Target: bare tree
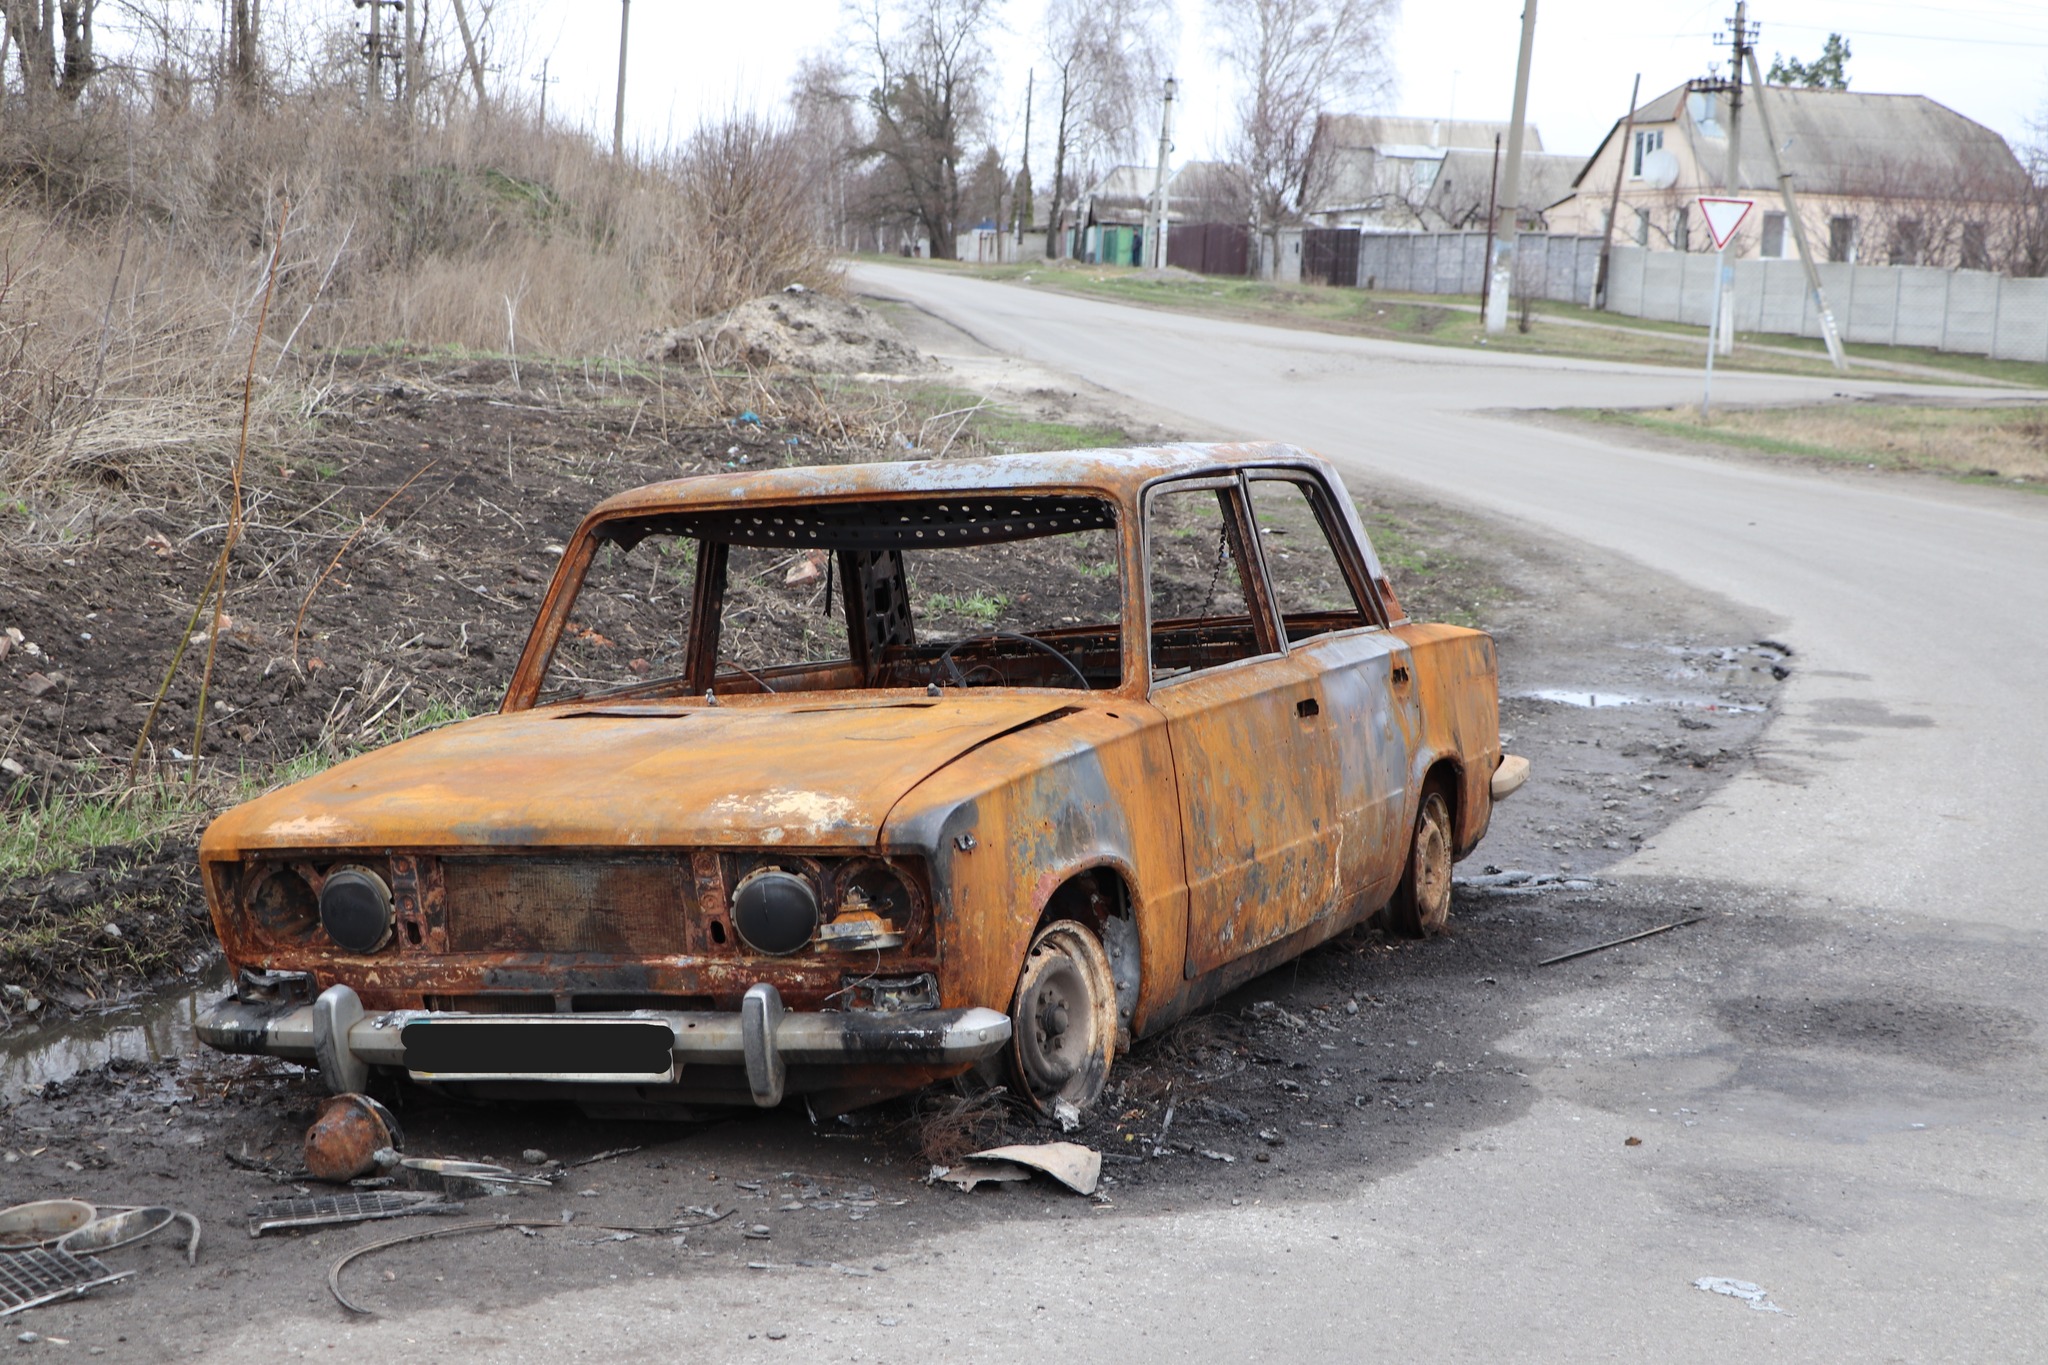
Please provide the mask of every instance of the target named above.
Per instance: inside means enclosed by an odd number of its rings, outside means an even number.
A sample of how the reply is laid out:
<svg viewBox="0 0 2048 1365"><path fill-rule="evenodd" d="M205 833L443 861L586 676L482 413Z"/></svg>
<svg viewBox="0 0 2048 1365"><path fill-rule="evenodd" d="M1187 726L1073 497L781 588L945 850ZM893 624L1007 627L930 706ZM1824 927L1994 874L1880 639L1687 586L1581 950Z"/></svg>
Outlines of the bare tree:
<svg viewBox="0 0 2048 1365"><path fill-rule="evenodd" d="M865 0L849 8L854 63L866 90L865 102L872 124L870 139L859 151L877 165L881 199L925 231L934 257L952 258L962 211L961 163L969 140L984 129L991 75L987 35L996 23L998 0Z"/></svg>
<svg viewBox="0 0 2048 1365"><path fill-rule="evenodd" d="M1334 103L1358 103L1384 90L1389 80L1385 49L1386 32L1398 9L1398 0L1209 0L1210 20L1222 37L1219 54L1243 82L1229 151L1247 180L1255 229L1269 237L1283 223L1297 217L1312 194L1310 153L1318 115Z"/></svg>
<svg viewBox="0 0 2048 1365"><path fill-rule="evenodd" d="M18 56L20 76L25 97L31 109L40 105L51 92L75 103L97 69L94 57L94 14L96 0L3 0L6 28Z"/></svg>
<svg viewBox="0 0 2048 1365"><path fill-rule="evenodd" d="M1066 225L1066 206L1076 183L1107 160L1134 159L1145 142L1145 116L1166 72L1168 55L1176 40L1172 10L1161 0L1053 0L1047 7L1042 31L1044 51L1052 67L1046 90L1053 124L1053 200L1048 229L1048 254L1057 256Z"/></svg>

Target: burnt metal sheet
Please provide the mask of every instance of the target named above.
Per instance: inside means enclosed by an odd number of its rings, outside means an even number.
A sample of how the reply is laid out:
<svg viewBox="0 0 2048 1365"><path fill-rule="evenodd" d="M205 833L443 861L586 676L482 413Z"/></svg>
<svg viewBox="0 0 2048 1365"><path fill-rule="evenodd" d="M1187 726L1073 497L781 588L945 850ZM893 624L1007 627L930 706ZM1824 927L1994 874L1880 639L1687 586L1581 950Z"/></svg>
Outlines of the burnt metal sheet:
<svg viewBox="0 0 2048 1365"><path fill-rule="evenodd" d="M694 909L694 874L687 858L535 857L472 858L451 856L439 859L447 946L451 952L522 953L598 953L622 955L672 955L688 951L688 921Z"/></svg>
<svg viewBox="0 0 2048 1365"><path fill-rule="evenodd" d="M1050 692L1043 696L948 696L926 707L789 707L787 696L677 699L675 716L573 716L552 708L475 718L367 755L229 811L208 828L207 846L241 850L352 846L649 848L873 846L889 808L925 775L987 739L1071 704L1072 692Z"/></svg>

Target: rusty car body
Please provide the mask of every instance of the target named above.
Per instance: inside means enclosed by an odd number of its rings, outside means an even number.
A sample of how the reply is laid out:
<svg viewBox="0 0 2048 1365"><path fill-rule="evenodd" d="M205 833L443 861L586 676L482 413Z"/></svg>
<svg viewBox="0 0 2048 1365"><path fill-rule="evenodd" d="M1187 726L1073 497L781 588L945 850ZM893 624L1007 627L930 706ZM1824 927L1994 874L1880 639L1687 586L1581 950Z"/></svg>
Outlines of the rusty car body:
<svg viewBox="0 0 2048 1365"><path fill-rule="evenodd" d="M223 814L202 840L203 879L234 984L198 1028L213 1047L313 1061L332 1090L357 1091L373 1067L487 1096L563 1095L587 1104L808 1102L837 1112L972 1070L995 1071L1046 1110L1093 1101L1119 1048L1376 913L1411 935L1442 927L1453 860L1471 851L1528 766L1500 751L1494 643L1480 631L1407 620L1337 476L1323 460L1283 445L1188 446L711 474L630 490L598 505L565 548L500 709L359 757Z"/></svg>

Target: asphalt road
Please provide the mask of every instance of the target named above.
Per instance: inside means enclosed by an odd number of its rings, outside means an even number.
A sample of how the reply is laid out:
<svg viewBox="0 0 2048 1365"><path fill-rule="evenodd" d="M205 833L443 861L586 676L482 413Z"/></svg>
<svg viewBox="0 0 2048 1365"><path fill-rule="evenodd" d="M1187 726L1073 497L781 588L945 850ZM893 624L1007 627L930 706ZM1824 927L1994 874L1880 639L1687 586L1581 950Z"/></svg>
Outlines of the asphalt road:
<svg viewBox="0 0 2048 1365"><path fill-rule="evenodd" d="M915 302L997 348L1060 367L1208 430L1289 440L1321 452L1357 480L1391 480L1626 557L1777 621L1799 664L1756 764L1610 874L1643 902L1699 902L1730 917L1712 954L1666 939L1560 987L1493 1044L1493 1055L1532 1078L1531 1099L1396 1171L1339 1173L1284 1198L1134 1214L1047 1203L1044 1215L935 1234L881 1279L729 1272L659 1291L636 1284L558 1295L503 1322L489 1358L958 1359L1980 1360L2030 1358L2042 1350L2048 1185L2040 865L2048 808L2048 499L1990 489L1796 472L1654 452L1505 419L1499 409L1693 400L1698 376L1659 369L1519 358L1307 334L1143 311L931 271L860 267L862 289ZM1717 381L1726 401L1794 400L1880 385L1738 374ZM444 1322L424 1316L357 1340L406 1356L414 1339L460 1356ZM333 1343L325 1313L245 1333L244 1347ZM1781 1313L1694 1288L1704 1275L1759 1283ZM779 1336L738 1336L736 1321L779 1323Z"/></svg>

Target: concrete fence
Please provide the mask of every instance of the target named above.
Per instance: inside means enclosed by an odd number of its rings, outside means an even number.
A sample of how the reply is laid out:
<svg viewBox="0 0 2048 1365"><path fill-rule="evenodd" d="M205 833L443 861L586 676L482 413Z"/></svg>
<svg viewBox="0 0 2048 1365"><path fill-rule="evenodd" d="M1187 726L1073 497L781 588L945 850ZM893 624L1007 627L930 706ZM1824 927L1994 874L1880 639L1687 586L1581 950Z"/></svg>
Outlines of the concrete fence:
<svg viewBox="0 0 2048 1365"><path fill-rule="evenodd" d="M1478 294L1484 285L1487 266L1485 232L1440 232L1432 233L1378 233L1361 235L1356 280L1361 287L1398 292L1434 294ZM1516 269L1519 289L1540 299L1589 304L1597 273L1600 244L1598 237L1525 232L1518 237Z"/></svg>
<svg viewBox="0 0 2048 1365"><path fill-rule="evenodd" d="M1911 346L2048 364L2048 278L2017 279L1985 272L1921 267L1829 263L1818 266L1822 287L1844 341ZM1711 312L1716 258L1712 255L1618 247L1613 250L1607 310L1631 316L1706 326ZM1733 264L1734 318L1737 330L1820 337L1819 317L1799 260L1745 259Z"/></svg>

